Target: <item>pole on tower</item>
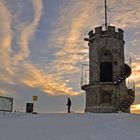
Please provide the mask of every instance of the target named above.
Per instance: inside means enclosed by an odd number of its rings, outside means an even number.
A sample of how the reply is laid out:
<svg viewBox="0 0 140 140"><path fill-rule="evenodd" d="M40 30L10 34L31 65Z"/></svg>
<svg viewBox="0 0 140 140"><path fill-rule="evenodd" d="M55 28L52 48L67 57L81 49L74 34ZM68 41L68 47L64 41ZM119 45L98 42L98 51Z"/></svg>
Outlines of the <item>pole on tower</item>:
<svg viewBox="0 0 140 140"><path fill-rule="evenodd" d="M105 29L107 30L108 29L107 16L107 1L105 0Z"/></svg>

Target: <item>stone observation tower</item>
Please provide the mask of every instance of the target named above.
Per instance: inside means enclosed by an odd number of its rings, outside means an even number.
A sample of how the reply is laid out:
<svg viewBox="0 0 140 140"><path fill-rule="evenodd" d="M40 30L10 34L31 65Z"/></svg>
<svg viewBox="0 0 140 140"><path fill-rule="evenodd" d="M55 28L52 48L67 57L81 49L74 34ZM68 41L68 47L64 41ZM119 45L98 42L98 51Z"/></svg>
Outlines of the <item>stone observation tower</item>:
<svg viewBox="0 0 140 140"><path fill-rule="evenodd" d="M101 26L95 28L95 31L92 30L88 33L89 37L83 40L88 41L89 51L89 79L88 83L86 83L82 82L82 84L81 88L86 91L86 105L85 112L106 113L118 112L119 111L126 112L130 113L130 107L134 101L135 97L135 91L134 84L132 84L131 88L127 88L126 83L126 78L128 78L131 74L131 68L129 65L125 64L124 55L124 43L125 45L124 37L124 33L122 29L118 29L117 32L114 26L108 26L107 21L107 11L106 0L105 1L105 29Z"/></svg>

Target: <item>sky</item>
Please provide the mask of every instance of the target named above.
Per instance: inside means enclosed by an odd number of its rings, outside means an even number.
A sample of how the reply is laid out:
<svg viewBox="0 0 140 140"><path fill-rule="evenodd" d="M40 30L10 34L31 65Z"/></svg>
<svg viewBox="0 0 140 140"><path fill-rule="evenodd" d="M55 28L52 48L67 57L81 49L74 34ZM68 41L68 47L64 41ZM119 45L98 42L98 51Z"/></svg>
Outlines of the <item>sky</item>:
<svg viewBox="0 0 140 140"><path fill-rule="evenodd" d="M25 111L25 102L32 102L32 96L36 94L39 98L35 105L37 112L66 112L66 101L69 96L72 100L72 110L75 112L83 112L85 105L85 93L81 89L80 80L81 82L81 68L83 63L88 63L88 44L82 40L87 36L88 32L96 27L104 24L104 0L30 0L0 0L0 75L0 95L14 98L14 110ZM140 113L140 50L139 46L140 42L139 38L140 36L140 0L108 0L108 22L109 24L123 29L125 33L125 51L126 61L128 61L130 56L132 59L132 67L133 71L132 76L128 79L136 81L136 99L133 108L135 112Z"/></svg>

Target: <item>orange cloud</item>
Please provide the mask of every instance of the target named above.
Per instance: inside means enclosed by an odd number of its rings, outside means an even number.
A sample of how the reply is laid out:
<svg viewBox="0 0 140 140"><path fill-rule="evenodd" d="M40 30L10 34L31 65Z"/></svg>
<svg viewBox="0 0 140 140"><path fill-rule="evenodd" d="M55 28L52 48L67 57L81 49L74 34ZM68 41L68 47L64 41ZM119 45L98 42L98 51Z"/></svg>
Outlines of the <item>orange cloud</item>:
<svg viewBox="0 0 140 140"><path fill-rule="evenodd" d="M5 5L5 2L2 0L0 2L0 22L1 20L0 25L0 66L1 64L0 71L0 79L1 83L3 80L4 82L7 81L12 82L11 77L13 74L13 68L11 62L11 55L12 51L11 49L12 39L13 39L11 27L12 21L12 16L10 12Z"/></svg>
<svg viewBox="0 0 140 140"><path fill-rule="evenodd" d="M30 63L25 63L21 65L23 66L22 67L23 71L22 70L21 74L23 73L24 75L21 80L21 82L22 82L28 86L42 90L42 91L51 95L78 95L78 92L75 92L71 89L73 88L68 87L65 83L58 81L60 80L56 77L54 78L53 74L49 74L47 75L42 71L38 69L33 65ZM26 72L23 72L24 70Z"/></svg>
<svg viewBox="0 0 140 140"><path fill-rule="evenodd" d="M133 113L140 114L140 104L135 104L137 105L132 105L131 108L131 113Z"/></svg>
<svg viewBox="0 0 140 140"><path fill-rule="evenodd" d="M20 29L20 34L17 41L20 47L20 51L13 56L13 58L11 54L12 52L11 46L12 48L12 40L13 36L12 32L13 32L11 28L12 18L11 12L9 11L4 3L0 2L0 17L1 21L0 26L3 30L1 30L0 35L1 36L0 41L0 63L3 67L0 68L0 78L1 82L5 82L4 81L8 84L8 83L13 84L13 83L24 84L33 88L37 88L44 92L49 94L52 95L67 95L65 94L73 95L77 95L78 93L73 91L73 89L66 84L65 81L62 81L60 76L55 74L47 74L42 70L41 70L32 64L31 62L27 61L28 56L30 55L30 51L28 46L30 42L31 39L35 33L36 30L39 24L40 20L43 10L43 5L42 0L35 0L37 1L32 0L33 4L34 10L35 11L33 21L29 24L24 23Z"/></svg>
<svg viewBox="0 0 140 140"><path fill-rule="evenodd" d="M43 9L43 4L42 0L32 0L34 11L34 17L32 22L28 24L27 23L23 23L20 30L21 30L20 35L18 38L18 43L20 47L20 51L14 56L14 60L15 62L19 62L26 59L29 55L30 53L28 45L29 45L30 41L34 34L39 24Z"/></svg>
<svg viewBox="0 0 140 140"><path fill-rule="evenodd" d="M77 67L77 64L82 62L83 61L87 60L87 54L85 55L87 52L88 47L86 47L84 41L82 41L84 37L83 34L84 30L88 27L92 26L92 24L97 24L97 23L94 19L94 23L92 18L92 21L91 18L91 11L95 11L93 10L99 3L98 1L92 2L94 1L89 1L89 3L84 1L73 1L73 0L67 3L70 5L66 8L68 9L62 8L61 7L60 15L56 27L55 31L52 35L51 38L56 38L55 46L57 47L59 44L58 50L55 54L56 57L52 64L55 68L57 75L59 72L59 76L63 78L65 74L74 74L80 71L79 67ZM96 16L96 12L93 12L92 14ZM93 9L90 8L92 4L93 8ZM78 79L77 84L79 81Z"/></svg>
<svg viewBox="0 0 140 140"><path fill-rule="evenodd" d="M136 88L140 87L140 62L138 61L137 61L133 63L132 67L132 71L131 80L132 78L135 82L136 86Z"/></svg>
<svg viewBox="0 0 140 140"><path fill-rule="evenodd" d="M133 2L129 0L120 0L114 1L110 0L108 1L109 13L109 20L112 22L110 23L120 28L136 28L134 27L139 26L140 20L138 17L140 16L140 4L139 0L133 0ZM121 17L120 15L121 13Z"/></svg>

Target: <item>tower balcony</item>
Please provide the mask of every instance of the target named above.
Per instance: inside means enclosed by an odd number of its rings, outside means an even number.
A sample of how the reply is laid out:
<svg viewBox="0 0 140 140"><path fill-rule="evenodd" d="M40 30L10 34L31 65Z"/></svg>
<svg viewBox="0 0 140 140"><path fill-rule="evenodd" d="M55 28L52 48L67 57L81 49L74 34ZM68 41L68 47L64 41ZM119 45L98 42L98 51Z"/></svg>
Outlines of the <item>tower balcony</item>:
<svg viewBox="0 0 140 140"><path fill-rule="evenodd" d="M99 85L97 84L104 85L118 85L128 78L131 74L131 68L128 64L124 64L124 68L120 74L112 81L111 82L105 81L106 82L102 81L99 81L92 83L89 81L89 66L88 64L84 64L82 65L82 69L81 84L81 89L84 90L88 88L90 86L95 84ZM132 89L134 92L135 88L135 83L131 80L132 81L128 80L127 79L126 86L129 88L127 89Z"/></svg>

